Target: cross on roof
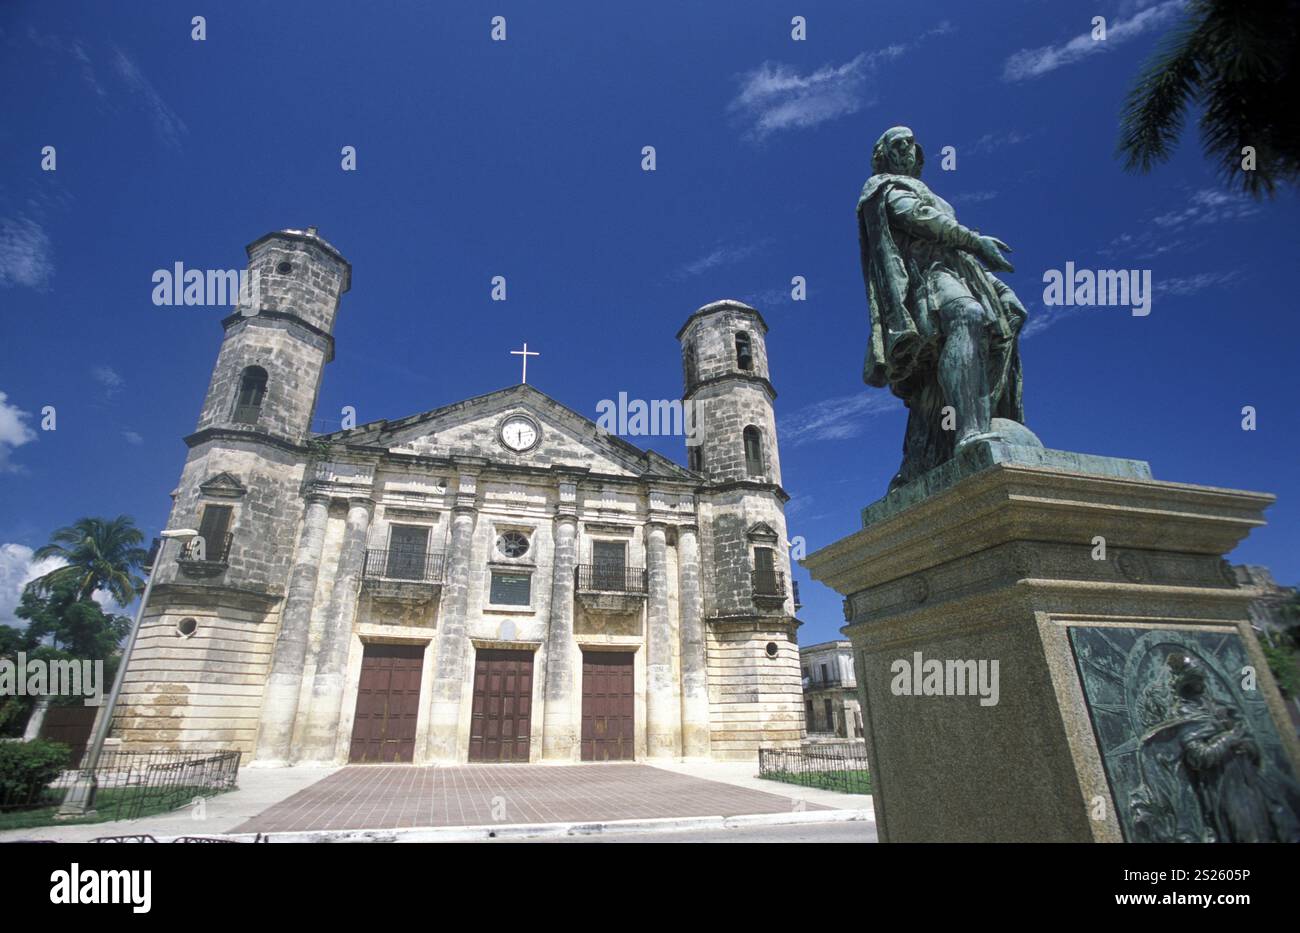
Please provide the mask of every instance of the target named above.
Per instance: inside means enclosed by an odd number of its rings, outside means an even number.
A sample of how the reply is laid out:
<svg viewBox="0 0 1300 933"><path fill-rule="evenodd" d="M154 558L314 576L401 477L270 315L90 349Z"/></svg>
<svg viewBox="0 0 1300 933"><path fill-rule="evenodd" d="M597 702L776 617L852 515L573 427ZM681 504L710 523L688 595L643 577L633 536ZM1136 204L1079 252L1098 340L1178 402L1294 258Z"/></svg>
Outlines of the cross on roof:
<svg viewBox="0 0 1300 933"><path fill-rule="evenodd" d="M513 355L520 355L522 358L522 369L521 384L526 384L527 366L527 358L530 356L540 356L539 352L528 350L527 342L524 342L522 350L517 350L508 351Z"/></svg>

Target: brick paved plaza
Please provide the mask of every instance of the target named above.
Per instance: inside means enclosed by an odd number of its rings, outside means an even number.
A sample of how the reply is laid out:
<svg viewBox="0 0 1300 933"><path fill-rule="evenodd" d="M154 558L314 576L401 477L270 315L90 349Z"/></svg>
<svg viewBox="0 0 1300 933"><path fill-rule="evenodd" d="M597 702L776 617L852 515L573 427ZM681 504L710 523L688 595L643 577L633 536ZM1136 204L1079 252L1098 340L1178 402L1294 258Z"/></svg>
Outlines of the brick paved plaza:
<svg viewBox="0 0 1300 933"><path fill-rule="evenodd" d="M790 812L791 798L636 764L570 766L474 765L441 768L401 766L348 766L275 805L235 828L233 832L279 832L330 829L375 829L529 823L588 822L665 817L725 816ZM829 808L807 802L804 809L821 810Z"/></svg>

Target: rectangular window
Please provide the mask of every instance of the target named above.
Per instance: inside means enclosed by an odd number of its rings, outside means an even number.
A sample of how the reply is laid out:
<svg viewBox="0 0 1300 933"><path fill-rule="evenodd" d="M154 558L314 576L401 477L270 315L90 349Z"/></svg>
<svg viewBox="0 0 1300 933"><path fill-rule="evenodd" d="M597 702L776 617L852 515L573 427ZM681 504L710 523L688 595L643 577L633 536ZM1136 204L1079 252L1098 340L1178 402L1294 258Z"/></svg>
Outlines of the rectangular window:
<svg viewBox="0 0 1300 933"><path fill-rule="evenodd" d="M747 472L751 475L764 475L764 467L761 435L756 427L750 426L743 431L743 441Z"/></svg>
<svg viewBox="0 0 1300 933"><path fill-rule="evenodd" d="M617 541L593 541L593 587L598 590L621 590L625 589L626 567L626 543Z"/></svg>
<svg viewBox="0 0 1300 933"><path fill-rule="evenodd" d="M831 698L824 700L824 706L826 717L826 732L836 732L835 719L833 709L833 704Z"/></svg>
<svg viewBox="0 0 1300 933"><path fill-rule="evenodd" d="M821 675L821 681L824 683L829 682L828 669L827 665L824 663L820 665Z"/></svg>
<svg viewBox="0 0 1300 933"><path fill-rule="evenodd" d="M493 571L491 577L490 602L496 605L510 605L527 606L531 605L531 574L509 573Z"/></svg>
<svg viewBox="0 0 1300 933"><path fill-rule="evenodd" d="M390 530L389 547L384 575L390 578L405 580L421 580L425 578L429 532L429 528L424 526L393 525Z"/></svg>
<svg viewBox="0 0 1300 933"><path fill-rule="evenodd" d="M199 527L199 536L203 542L203 559L210 561L220 561L226 558L226 539L231 523L232 507L224 505L204 505ZM197 557L197 541L192 540L187 549L187 554Z"/></svg>
<svg viewBox="0 0 1300 933"><path fill-rule="evenodd" d="M754 594L768 596L782 595L775 566L773 549L766 547L754 547L754 567L753 580Z"/></svg>

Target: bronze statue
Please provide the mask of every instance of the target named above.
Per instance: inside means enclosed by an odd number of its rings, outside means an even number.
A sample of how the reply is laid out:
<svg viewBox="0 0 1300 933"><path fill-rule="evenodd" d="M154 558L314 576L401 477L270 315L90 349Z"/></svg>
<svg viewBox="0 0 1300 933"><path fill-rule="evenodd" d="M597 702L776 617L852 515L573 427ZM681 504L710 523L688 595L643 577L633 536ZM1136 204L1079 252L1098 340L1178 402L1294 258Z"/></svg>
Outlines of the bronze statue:
<svg viewBox="0 0 1300 933"><path fill-rule="evenodd" d="M857 207L862 266L870 304L871 336L864 369L864 382L875 387L888 386L909 408L902 465L890 485L891 490L952 458L965 445L982 438L998 438L991 419L998 418L1023 423L1018 335L1028 313L1010 288L990 273L1014 270L1002 254L1010 248L997 238L982 236L958 223L953 208L920 181L924 155L908 127L887 129L872 149L872 175L863 188Z"/></svg>

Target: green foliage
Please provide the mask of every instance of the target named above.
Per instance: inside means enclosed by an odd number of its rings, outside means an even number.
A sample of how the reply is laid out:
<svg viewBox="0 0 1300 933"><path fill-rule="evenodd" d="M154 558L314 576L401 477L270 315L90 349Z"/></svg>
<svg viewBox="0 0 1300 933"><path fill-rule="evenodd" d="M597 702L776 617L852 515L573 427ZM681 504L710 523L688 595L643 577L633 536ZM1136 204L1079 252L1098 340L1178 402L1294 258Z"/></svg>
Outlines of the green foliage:
<svg viewBox="0 0 1300 933"><path fill-rule="evenodd" d="M1256 197L1273 194L1278 183L1300 180L1300 109L1294 105L1300 93L1300 0L1190 0L1186 21L1169 36L1158 53L1147 63L1130 92L1122 118L1119 151L1128 169L1144 172L1169 158L1182 131L1188 105L1201 104L1200 133L1206 157L1219 164L1228 183ZM1255 170L1242 170L1243 147L1253 147L1257 161Z"/></svg>
<svg viewBox="0 0 1300 933"><path fill-rule="evenodd" d="M130 629L130 619L125 616L105 613L101 605L89 597L81 597L82 589L75 578L66 577L40 589L33 582L25 589L15 615L29 622L23 642L17 650L26 650L30 657L39 645L47 641L65 653L58 656L80 659L105 659L113 654Z"/></svg>
<svg viewBox="0 0 1300 933"><path fill-rule="evenodd" d="M1261 643L1261 647L1280 690L1288 697L1300 696L1300 668L1297 664L1296 652L1290 648Z"/></svg>
<svg viewBox="0 0 1300 933"><path fill-rule="evenodd" d="M24 743L16 742L0 742L0 802L20 802L30 798L34 791L44 787L59 776L70 764L70 751L68 746L60 743L38 740Z"/></svg>
<svg viewBox="0 0 1300 933"><path fill-rule="evenodd" d="M46 574L29 585L39 595L48 595L57 586L74 584L77 601L90 599L96 590L107 590L119 605L129 605L143 588L144 582L136 573L146 560L148 553L142 545L144 538L130 517L123 515L113 519L95 518L82 518L72 525L57 530L51 537L51 542L34 552L35 558L60 557L68 564Z"/></svg>

